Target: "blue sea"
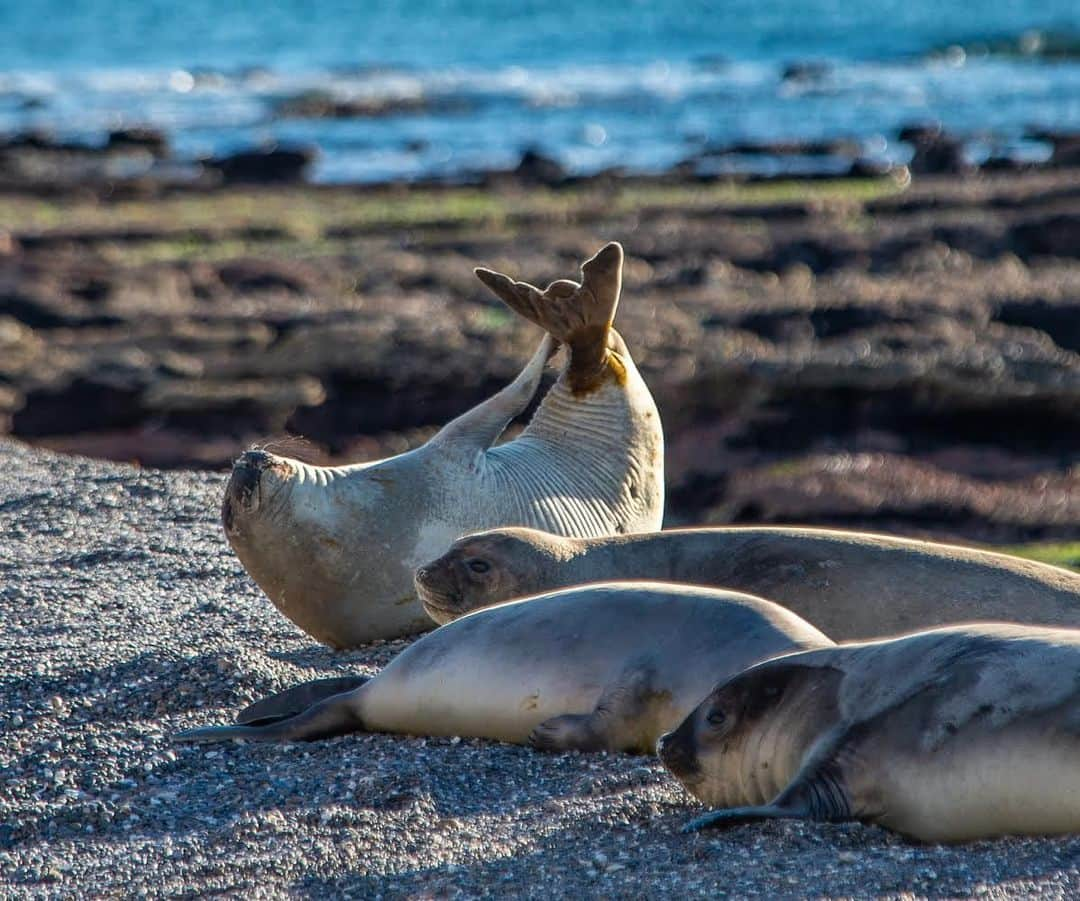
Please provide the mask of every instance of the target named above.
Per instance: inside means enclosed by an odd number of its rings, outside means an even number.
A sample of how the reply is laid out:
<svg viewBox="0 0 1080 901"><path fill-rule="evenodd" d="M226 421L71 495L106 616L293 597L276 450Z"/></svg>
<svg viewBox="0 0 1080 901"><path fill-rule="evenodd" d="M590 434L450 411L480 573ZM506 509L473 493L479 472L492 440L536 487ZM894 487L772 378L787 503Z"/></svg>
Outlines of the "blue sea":
<svg viewBox="0 0 1080 901"><path fill-rule="evenodd" d="M0 133L43 127L62 138L101 142L109 129L145 124L164 128L182 159L261 145L315 144L322 152L313 177L323 181L360 181L454 175L513 165L528 146L556 158L572 171L585 174L615 165L638 171L661 171L707 147L735 142L848 137L860 141L867 155L901 160L907 152L894 138L904 123L933 121L974 138L984 152L1038 156L1045 148L1024 138L1030 127L1080 131L1080 1L1058 0L964 3L933 0L737 0L710 3L655 0L513 2L492 0L311 0L180 0L1 0L0 5ZM386 116L331 119L282 117L281 102L313 90L338 100L380 101L408 107Z"/></svg>

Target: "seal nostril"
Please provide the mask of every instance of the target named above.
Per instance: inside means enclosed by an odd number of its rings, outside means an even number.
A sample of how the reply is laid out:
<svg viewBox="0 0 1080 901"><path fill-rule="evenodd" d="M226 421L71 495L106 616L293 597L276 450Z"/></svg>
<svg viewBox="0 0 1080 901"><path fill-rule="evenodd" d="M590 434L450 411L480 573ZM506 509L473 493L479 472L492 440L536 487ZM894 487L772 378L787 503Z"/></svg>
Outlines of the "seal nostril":
<svg viewBox="0 0 1080 901"><path fill-rule="evenodd" d="M250 495L257 485L261 474L261 469L249 465L243 462L234 467L230 483L231 494L238 497Z"/></svg>
<svg viewBox="0 0 1080 901"><path fill-rule="evenodd" d="M272 459L270 454L261 450L250 450L243 453L237 463L237 467L244 466L255 470L258 472L265 468L270 463Z"/></svg>

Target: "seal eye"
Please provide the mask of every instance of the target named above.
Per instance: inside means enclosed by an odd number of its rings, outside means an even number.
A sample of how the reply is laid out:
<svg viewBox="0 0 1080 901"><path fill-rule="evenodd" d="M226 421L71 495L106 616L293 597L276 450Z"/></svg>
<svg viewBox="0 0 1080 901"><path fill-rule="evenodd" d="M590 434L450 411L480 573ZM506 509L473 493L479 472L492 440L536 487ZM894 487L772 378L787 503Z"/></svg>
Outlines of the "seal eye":
<svg viewBox="0 0 1080 901"><path fill-rule="evenodd" d="M718 726L723 725L726 720L726 714L721 708L713 708L708 714L706 718L708 723L713 726Z"/></svg>
<svg viewBox="0 0 1080 901"><path fill-rule="evenodd" d="M490 569L490 564L484 560L475 558L467 562L468 567L473 573L482 574L487 573Z"/></svg>

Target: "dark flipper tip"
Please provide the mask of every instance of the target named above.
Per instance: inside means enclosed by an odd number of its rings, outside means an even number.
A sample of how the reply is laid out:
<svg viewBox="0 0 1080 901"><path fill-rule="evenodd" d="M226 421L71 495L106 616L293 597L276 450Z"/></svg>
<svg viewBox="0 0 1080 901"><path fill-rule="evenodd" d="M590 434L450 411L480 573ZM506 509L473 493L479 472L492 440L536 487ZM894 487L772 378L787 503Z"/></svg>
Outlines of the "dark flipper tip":
<svg viewBox="0 0 1080 901"><path fill-rule="evenodd" d="M505 275L483 267L475 267L474 273L485 285L497 293L502 289L511 288L514 281Z"/></svg>
<svg viewBox="0 0 1080 901"><path fill-rule="evenodd" d="M807 812L800 808L792 808L771 804L762 806L737 807L710 812L691 821L681 829L684 834L714 828L726 828L769 819L802 819L808 816Z"/></svg>
<svg viewBox="0 0 1080 901"><path fill-rule="evenodd" d="M688 822L681 828L680 833L687 834L701 831L711 828L715 828L726 819L725 815L726 811L714 811L696 818Z"/></svg>
<svg viewBox="0 0 1080 901"><path fill-rule="evenodd" d="M237 727L231 726L211 726L185 730L171 735L171 741L182 743L207 743L223 741L246 736L235 734Z"/></svg>
<svg viewBox="0 0 1080 901"><path fill-rule="evenodd" d="M589 260L584 265L605 268L619 266L623 263L624 252L620 242L613 241L608 243L603 247Z"/></svg>

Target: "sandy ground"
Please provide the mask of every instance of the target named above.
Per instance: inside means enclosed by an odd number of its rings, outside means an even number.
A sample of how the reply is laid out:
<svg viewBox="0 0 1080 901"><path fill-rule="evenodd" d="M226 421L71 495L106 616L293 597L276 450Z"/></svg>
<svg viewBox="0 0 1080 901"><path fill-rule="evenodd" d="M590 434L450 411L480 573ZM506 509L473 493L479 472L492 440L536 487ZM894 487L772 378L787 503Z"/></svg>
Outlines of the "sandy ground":
<svg viewBox="0 0 1080 901"><path fill-rule="evenodd" d="M0 644L0 893L22 897L242 894L246 896L466 897L967 896L1080 897L1080 839L991 841L955 848L911 845L876 828L790 823L743 827L724 834L680 835L679 827L700 810L654 760L620 755L546 755L486 742L359 735L307 745L187 746L169 742L177 729L226 719L243 703L295 682L339 672L373 672L402 646L397 642L339 655L317 646L279 616L244 573L219 532L216 509L224 477L205 473L143 471L2 444L0 448L0 613L4 626Z"/></svg>

